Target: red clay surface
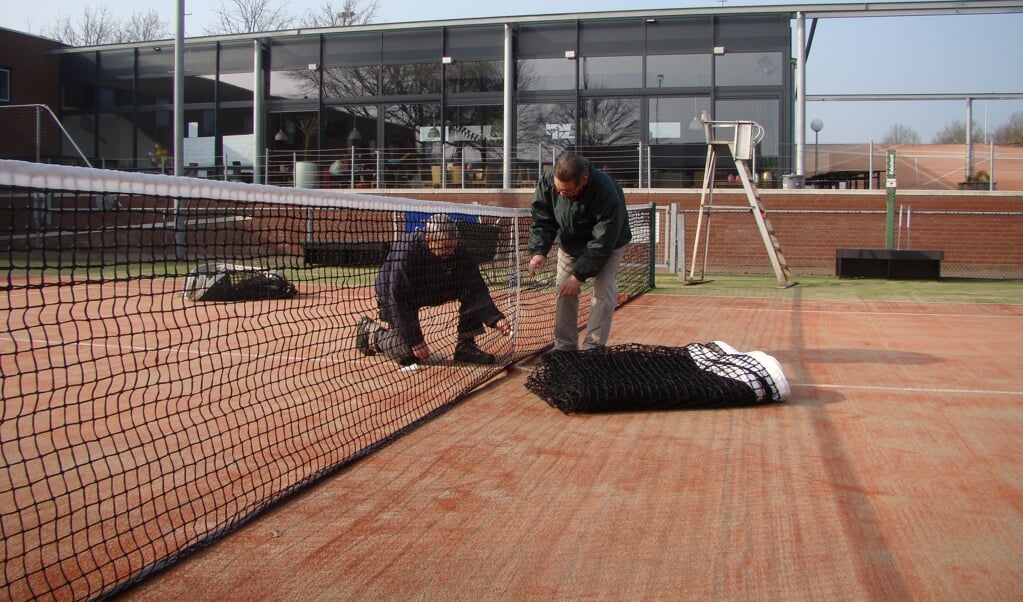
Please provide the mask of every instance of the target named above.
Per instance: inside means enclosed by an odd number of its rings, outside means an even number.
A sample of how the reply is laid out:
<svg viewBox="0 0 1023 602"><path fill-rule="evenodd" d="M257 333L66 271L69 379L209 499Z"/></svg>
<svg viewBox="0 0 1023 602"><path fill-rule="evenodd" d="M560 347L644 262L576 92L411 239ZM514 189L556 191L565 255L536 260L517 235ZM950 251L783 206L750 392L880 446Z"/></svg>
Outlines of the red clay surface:
<svg viewBox="0 0 1023 602"><path fill-rule="evenodd" d="M885 302L824 302L646 295L619 310L610 344L630 342L670 345L722 340L741 350L760 349L780 359L793 390L786 404L735 409L564 416L524 388L530 364L515 366L445 413L370 456L294 496L209 547L187 557L120 596L123 600L804 600L1004 600L1023 599L1023 469L1018 457L1023 434L1023 305L937 304Z"/></svg>

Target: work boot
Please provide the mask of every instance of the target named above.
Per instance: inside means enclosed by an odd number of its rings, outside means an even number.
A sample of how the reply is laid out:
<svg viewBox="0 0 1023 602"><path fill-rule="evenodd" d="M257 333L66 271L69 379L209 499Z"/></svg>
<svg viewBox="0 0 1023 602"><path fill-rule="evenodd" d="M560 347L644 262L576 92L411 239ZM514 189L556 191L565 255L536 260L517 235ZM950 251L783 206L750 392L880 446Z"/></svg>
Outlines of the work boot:
<svg viewBox="0 0 1023 602"><path fill-rule="evenodd" d="M370 340L370 335L379 330L379 326L368 317L363 317L358 324L357 328L356 347L363 354L369 356L375 355L376 351Z"/></svg>
<svg viewBox="0 0 1023 602"><path fill-rule="evenodd" d="M493 364L495 360L495 356L479 349L473 339L463 339L457 343L454 354L454 360L467 363L483 365Z"/></svg>

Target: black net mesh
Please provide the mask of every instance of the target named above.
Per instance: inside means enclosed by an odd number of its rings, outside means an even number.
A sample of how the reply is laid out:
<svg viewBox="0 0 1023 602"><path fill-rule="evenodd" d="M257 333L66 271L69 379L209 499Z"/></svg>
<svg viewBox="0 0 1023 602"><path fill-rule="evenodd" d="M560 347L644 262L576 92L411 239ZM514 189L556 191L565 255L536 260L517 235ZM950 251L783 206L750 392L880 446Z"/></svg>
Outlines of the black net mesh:
<svg viewBox="0 0 1023 602"><path fill-rule="evenodd" d="M695 343L684 347L627 344L583 351L558 351L547 354L528 379L526 385L529 390L566 414L675 409L717 408L753 405L781 400L777 385L763 365L746 355L728 353L714 343L702 344Z"/></svg>
<svg viewBox="0 0 1023 602"><path fill-rule="evenodd" d="M526 277L529 210L347 194L336 190L308 190L0 161L0 318L5 322L0 337L0 521L3 571L0 598L80 600L106 596L221 536L283 497L366 454L432 416L519 359L540 351L551 342L554 300L553 271ZM409 373L383 355L367 356L358 349L357 324L378 312L373 283L397 242L436 212L458 217L460 232L498 309L514 324L513 337L489 329L475 341L497 360L490 366L454 361L458 302L426 307L420 314L422 330L437 360ZM629 211L637 241L627 247L620 280L622 303L650 287L650 206ZM584 289L580 323L585 323L591 289Z"/></svg>

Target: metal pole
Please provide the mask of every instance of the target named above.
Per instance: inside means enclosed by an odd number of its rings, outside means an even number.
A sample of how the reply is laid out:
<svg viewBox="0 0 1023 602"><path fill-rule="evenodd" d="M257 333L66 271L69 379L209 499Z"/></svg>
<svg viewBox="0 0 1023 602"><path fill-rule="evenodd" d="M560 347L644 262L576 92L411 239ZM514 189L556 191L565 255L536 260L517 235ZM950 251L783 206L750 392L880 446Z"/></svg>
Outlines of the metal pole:
<svg viewBox="0 0 1023 602"><path fill-rule="evenodd" d="M184 114L184 18L185 14L184 0L177 0L176 7L176 30L174 59L175 67L173 82L173 112L174 132L173 155L173 174L181 177L183 164Z"/></svg>
<svg viewBox="0 0 1023 602"><path fill-rule="evenodd" d="M867 189L873 189L873 162L874 158L873 145L873 141L869 142L868 160Z"/></svg>
<svg viewBox="0 0 1023 602"><path fill-rule="evenodd" d="M885 238L886 249L894 249L894 213L897 183L896 180L896 152L893 148L887 151L886 174L886 215Z"/></svg>
<svg viewBox="0 0 1023 602"><path fill-rule="evenodd" d="M819 152L818 148L819 148L818 142L819 138L819 132L815 131L815 137L814 170L814 176L817 176L819 169Z"/></svg>
<svg viewBox="0 0 1023 602"><path fill-rule="evenodd" d="M805 40L805 18L803 12L797 12L797 49L796 76L796 90L795 125L794 123L796 138L795 143L795 174L805 176L805 158L804 154L805 140L805 106L806 100L805 61L806 57Z"/></svg>
<svg viewBox="0 0 1023 602"><path fill-rule="evenodd" d="M514 35L511 25L505 23L504 28L505 37L504 42L504 93L503 136L502 142L503 150L502 169L503 173L502 184L503 189L511 189L512 167L512 139L511 132L513 125L513 95L515 82L513 80L514 73L513 52Z"/></svg>
<svg viewBox="0 0 1023 602"><path fill-rule="evenodd" d="M35 125L36 126L35 131L35 163L41 163L41 117L42 111L41 107L37 105L35 109L36 116Z"/></svg>
<svg viewBox="0 0 1023 602"><path fill-rule="evenodd" d="M972 133L972 98L966 98L966 143L966 174L965 181L969 181L973 175L973 156Z"/></svg>
<svg viewBox="0 0 1023 602"><path fill-rule="evenodd" d="M989 174L989 190L995 190L995 158L994 143L990 141Z"/></svg>
<svg viewBox="0 0 1023 602"><path fill-rule="evenodd" d="M648 280L648 284L651 289L655 288L656 258L657 231L656 226L656 203L651 202L649 206L650 210L649 225L650 236L648 237L649 247Z"/></svg>
<svg viewBox="0 0 1023 602"><path fill-rule="evenodd" d="M183 169L184 109L184 27L185 11L184 0L176 0L176 27L174 59L175 67L173 82L173 112L174 132L173 155L173 174L181 177ZM186 259L186 247L185 222L181 206L182 200L179 196L173 200L174 226L174 236L175 258L180 261Z"/></svg>
<svg viewBox="0 0 1023 602"><path fill-rule="evenodd" d="M260 183L263 167L259 151L265 144L265 67L263 57L263 42L256 40L253 44L253 81L254 91L253 96L254 100L253 105L253 183Z"/></svg>

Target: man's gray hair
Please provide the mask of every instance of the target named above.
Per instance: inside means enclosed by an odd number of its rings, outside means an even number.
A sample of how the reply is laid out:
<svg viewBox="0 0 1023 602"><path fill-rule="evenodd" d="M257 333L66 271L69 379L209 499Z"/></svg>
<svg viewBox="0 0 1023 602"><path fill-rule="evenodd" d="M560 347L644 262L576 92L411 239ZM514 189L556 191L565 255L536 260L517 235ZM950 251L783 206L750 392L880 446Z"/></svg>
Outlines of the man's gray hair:
<svg viewBox="0 0 1023 602"><path fill-rule="evenodd" d="M425 227L425 232L432 237L449 238L458 236L458 231L454 221L448 215L441 213L432 215L426 222Z"/></svg>

